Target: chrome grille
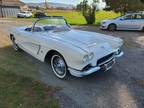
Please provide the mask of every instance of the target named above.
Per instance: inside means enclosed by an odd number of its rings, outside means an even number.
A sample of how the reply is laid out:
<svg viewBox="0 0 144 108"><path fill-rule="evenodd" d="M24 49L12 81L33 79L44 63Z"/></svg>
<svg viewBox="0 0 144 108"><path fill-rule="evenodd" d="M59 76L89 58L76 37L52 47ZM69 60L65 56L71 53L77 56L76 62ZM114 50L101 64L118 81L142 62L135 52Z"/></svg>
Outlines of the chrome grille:
<svg viewBox="0 0 144 108"><path fill-rule="evenodd" d="M108 55L102 58L101 58L97 61L97 65L101 64L112 58L114 55L114 53L112 53Z"/></svg>

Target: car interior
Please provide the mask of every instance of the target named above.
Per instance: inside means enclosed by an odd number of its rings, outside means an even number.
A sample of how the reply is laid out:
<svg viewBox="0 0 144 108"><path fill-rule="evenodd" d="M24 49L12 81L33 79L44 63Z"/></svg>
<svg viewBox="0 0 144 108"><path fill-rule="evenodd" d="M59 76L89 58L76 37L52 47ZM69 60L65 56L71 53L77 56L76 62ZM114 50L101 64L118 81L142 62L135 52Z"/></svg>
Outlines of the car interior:
<svg viewBox="0 0 144 108"><path fill-rule="evenodd" d="M34 27L34 32L37 32L48 31L52 30L56 28L56 26L46 26L42 27ZM32 29L32 27L29 27L24 30L30 32Z"/></svg>
<svg viewBox="0 0 144 108"><path fill-rule="evenodd" d="M53 30L54 30L54 32L66 31L70 29L69 27L65 26L61 27L57 26L44 26L40 27L36 26L38 27L34 27L34 32L43 32L41 31L47 32ZM28 32L32 31L32 27L29 27L24 30Z"/></svg>
<svg viewBox="0 0 144 108"><path fill-rule="evenodd" d="M125 18L125 20L136 19L144 19L144 14L134 14L130 15L125 16L124 20Z"/></svg>

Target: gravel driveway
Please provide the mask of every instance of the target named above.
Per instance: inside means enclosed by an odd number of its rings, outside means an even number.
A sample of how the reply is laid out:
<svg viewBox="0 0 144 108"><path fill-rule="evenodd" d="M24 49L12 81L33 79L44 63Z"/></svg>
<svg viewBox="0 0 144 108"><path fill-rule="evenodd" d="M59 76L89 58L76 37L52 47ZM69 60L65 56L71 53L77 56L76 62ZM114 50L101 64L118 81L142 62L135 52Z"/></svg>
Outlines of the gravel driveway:
<svg viewBox="0 0 144 108"><path fill-rule="evenodd" d="M112 32L99 30L99 29L93 26L75 26L72 28L79 29L89 31L98 32L122 38L125 42L123 49L125 53L125 54L122 58L118 59L116 64L115 65L110 71L106 72L98 72L83 78L78 78L70 76L70 78L66 80L61 80L55 77L50 68L50 67L45 64L40 62L29 55L27 54L23 54L27 57L25 58L33 61L31 62L37 63L39 66L39 71L40 75L38 79L48 84L48 85L57 86L63 89L60 92L56 94L57 98L60 100L61 104L61 108L143 108L144 106L144 32L130 31L122 31ZM9 27L22 24L22 22L18 22L20 23L16 24L15 21L10 21L2 22L5 20L0 20L0 32L5 32L6 34Z"/></svg>

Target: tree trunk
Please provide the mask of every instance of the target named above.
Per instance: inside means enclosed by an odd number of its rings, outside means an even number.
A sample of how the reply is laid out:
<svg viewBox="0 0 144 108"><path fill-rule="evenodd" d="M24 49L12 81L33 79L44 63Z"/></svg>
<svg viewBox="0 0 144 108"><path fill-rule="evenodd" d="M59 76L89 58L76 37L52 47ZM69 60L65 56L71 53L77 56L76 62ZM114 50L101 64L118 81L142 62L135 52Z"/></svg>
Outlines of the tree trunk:
<svg viewBox="0 0 144 108"><path fill-rule="evenodd" d="M2 4L2 0L0 0L0 7L1 17L5 17L3 15Z"/></svg>

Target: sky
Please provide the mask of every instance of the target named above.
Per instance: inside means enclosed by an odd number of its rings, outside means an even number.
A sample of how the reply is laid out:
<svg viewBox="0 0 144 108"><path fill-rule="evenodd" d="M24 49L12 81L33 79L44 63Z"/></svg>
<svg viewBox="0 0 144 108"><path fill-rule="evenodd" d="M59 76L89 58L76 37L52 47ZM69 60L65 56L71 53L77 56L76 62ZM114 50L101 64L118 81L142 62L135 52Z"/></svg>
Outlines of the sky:
<svg viewBox="0 0 144 108"><path fill-rule="evenodd" d="M69 4L76 5L82 1L83 0L47 0L49 2L58 3L62 3ZM35 3L44 2L45 0L22 0L20 1L26 2L30 2ZM89 0L87 1L91 1L93 0Z"/></svg>

